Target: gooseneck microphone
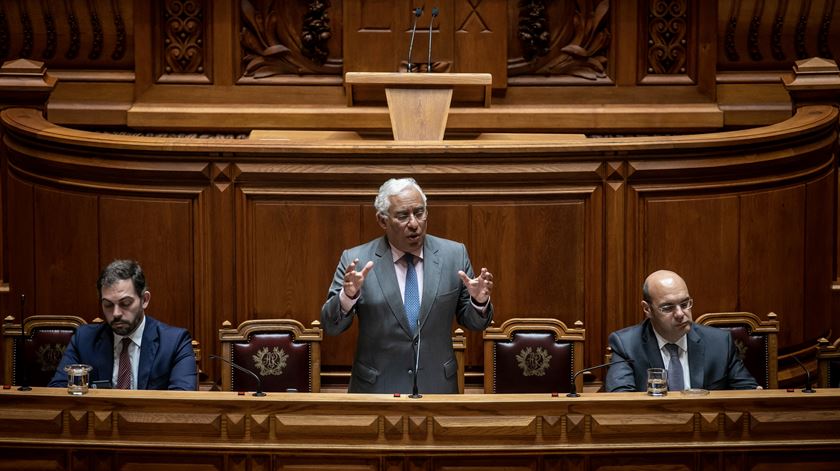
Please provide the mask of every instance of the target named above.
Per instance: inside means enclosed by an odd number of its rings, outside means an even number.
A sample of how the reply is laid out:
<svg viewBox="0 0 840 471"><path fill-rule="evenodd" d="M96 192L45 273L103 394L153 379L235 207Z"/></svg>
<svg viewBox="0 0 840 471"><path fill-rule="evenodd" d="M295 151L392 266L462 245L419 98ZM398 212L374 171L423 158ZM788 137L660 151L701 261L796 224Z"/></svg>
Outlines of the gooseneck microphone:
<svg viewBox="0 0 840 471"><path fill-rule="evenodd" d="M806 382L805 387L801 391L804 393L815 393L816 391L811 386L811 382L810 373L801 361L795 356L791 357L794 359L805 372L806 376Z"/></svg>
<svg viewBox="0 0 840 471"><path fill-rule="evenodd" d="M267 395L262 390L261 381L258 375L251 371L243 367L236 364L235 363L220 356L211 354L208 358L217 359L223 361L229 364L233 367L252 376L256 380L257 386L257 390L251 395L258 397L262 397Z"/></svg>
<svg viewBox="0 0 840 471"><path fill-rule="evenodd" d="M25 317L25 305L26 301L25 294L20 294L20 315L21 319L20 326L21 327L19 339L19 350L20 358L21 376L20 385L18 389L20 391L31 391L32 388L29 385L29 374L28 359L26 353L26 339L24 331Z"/></svg>
<svg viewBox="0 0 840 471"><path fill-rule="evenodd" d="M414 66L412 62L412 55L413 45L416 33L417 22L418 18L422 15L423 11L423 7L418 7L413 10L414 19L413 24L408 52L407 68L407 72L411 73Z"/></svg>
<svg viewBox="0 0 840 471"><path fill-rule="evenodd" d="M414 399L421 398L422 396L418 391L418 381L419 369L420 349L421 345L420 341L421 339L420 335L421 331L420 326L420 320L418 317L417 324L417 348L415 358L415 365L414 372L412 394L408 397Z"/></svg>
<svg viewBox="0 0 840 471"><path fill-rule="evenodd" d="M439 11L438 7L433 7L431 14L432 18L430 19L429 30L429 36L428 59L427 68L426 72L431 74L432 70L432 32L433 28L434 20L438 15Z"/></svg>
<svg viewBox="0 0 840 471"><path fill-rule="evenodd" d="M577 393L575 380L580 374L597 369L610 366L616 364L624 363L628 363L632 364L634 361L631 359L623 359L621 360L615 361L608 363L598 365L580 370L574 374L571 382L570 391L567 395L567 397L578 397L581 395Z"/></svg>

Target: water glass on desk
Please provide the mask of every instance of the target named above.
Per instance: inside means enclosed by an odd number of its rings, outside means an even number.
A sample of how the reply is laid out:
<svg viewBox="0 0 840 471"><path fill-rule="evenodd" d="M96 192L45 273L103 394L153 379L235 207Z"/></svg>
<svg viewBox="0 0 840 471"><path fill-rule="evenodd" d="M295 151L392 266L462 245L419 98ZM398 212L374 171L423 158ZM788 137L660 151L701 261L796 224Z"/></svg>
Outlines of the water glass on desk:
<svg viewBox="0 0 840 471"><path fill-rule="evenodd" d="M89 389L89 376L92 366L84 364L71 364L64 367L67 377L67 383L68 393L72 395L83 395L87 393Z"/></svg>
<svg viewBox="0 0 840 471"><path fill-rule="evenodd" d="M649 368L647 371L647 394L651 396L659 397L667 395L668 386L667 385L667 371L663 368Z"/></svg>

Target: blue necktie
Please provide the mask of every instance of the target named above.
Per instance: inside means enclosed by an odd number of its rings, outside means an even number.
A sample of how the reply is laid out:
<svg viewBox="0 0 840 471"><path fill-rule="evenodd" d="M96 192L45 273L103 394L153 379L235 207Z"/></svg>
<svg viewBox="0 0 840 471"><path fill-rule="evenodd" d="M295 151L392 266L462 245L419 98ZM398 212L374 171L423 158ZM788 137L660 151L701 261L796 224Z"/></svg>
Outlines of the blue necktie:
<svg viewBox="0 0 840 471"><path fill-rule="evenodd" d="M418 282L414 264L414 256L410 253L406 253L404 256L407 266L404 295L404 306L407 318L412 334L416 334L420 307Z"/></svg>
<svg viewBox="0 0 840 471"><path fill-rule="evenodd" d="M683 369L679 357L679 348L676 344L668 343L665 346L670 356L668 371L668 389L672 391L680 391L684 389Z"/></svg>

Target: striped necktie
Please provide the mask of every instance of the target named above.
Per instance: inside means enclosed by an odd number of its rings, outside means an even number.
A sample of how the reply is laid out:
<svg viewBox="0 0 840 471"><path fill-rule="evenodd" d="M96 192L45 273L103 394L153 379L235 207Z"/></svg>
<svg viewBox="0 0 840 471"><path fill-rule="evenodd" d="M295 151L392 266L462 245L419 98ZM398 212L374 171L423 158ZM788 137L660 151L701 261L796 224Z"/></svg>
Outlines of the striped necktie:
<svg viewBox="0 0 840 471"><path fill-rule="evenodd" d="M119 367L116 388L119 389L131 389L131 384L132 370L131 361L129 353L129 346L132 340L128 337L124 337L122 340L122 349L119 356Z"/></svg>

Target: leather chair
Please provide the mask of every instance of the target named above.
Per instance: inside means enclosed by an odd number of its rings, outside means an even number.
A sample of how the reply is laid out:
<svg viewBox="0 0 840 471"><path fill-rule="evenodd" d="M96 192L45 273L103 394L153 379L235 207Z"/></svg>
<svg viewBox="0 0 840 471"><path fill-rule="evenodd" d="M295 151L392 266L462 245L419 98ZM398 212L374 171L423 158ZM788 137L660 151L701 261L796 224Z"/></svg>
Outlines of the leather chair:
<svg viewBox="0 0 840 471"><path fill-rule="evenodd" d="M576 321L574 328L569 328L560 320L548 318L514 318L506 321L499 327L491 326L483 332L484 350L484 393L539 393L566 392L570 390L572 378L575 372L583 369L583 343L585 339L585 330L581 321ZM582 376L577 379L576 388L582 390Z"/></svg>
<svg viewBox="0 0 840 471"><path fill-rule="evenodd" d="M54 373L72 336L78 327L87 323L84 319L77 316L55 315L33 315L26 318L23 325L14 322L14 317L9 316L4 319L2 331L5 364L4 369L4 384L20 385L26 373L28 386L47 386ZM100 318L93 322L101 322Z"/></svg>
<svg viewBox="0 0 840 471"><path fill-rule="evenodd" d="M260 377L263 390L279 392L291 391L304 392L320 392L320 343L323 337L319 321L312 321L312 328L306 328L300 322L290 319L256 319L242 322L237 328L231 328L231 322L225 321L219 332L223 358L253 372ZM232 367L226 361L221 364L222 372L222 389L228 391L256 390L254 377Z"/></svg>
<svg viewBox="0 0 840 471"><path fill-rule="evenodd" d="M819 374L819 386L823 388L836 388L840 387L840 337L832 343L825 338L819 338L817 348L817 359Z"/></svg>
<svg viewBox="0 0 840 471"><path fill-rule="evenodd" d="M766 388L778 389L778 349L777 338L779 330L779 322L775 313L769 313L766 320L762 320L756 314L745 312L724 312L722 313L707 313L700 316L694 321L698 324L717 327L728 330L732 336L736 346L746 367L760 385Z"/></svg>

